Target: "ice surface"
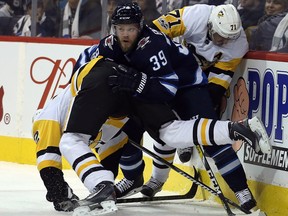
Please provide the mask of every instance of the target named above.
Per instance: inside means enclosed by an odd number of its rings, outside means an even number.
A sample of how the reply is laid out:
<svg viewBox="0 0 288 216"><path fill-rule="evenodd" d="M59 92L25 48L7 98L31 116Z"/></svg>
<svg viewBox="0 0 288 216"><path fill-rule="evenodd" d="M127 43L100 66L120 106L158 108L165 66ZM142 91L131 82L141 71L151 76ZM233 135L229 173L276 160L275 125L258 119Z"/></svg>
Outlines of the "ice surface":
<svg viewBox="0 0 288 216"><path fill-rule="evenodd" d="M45 198L46 191L38 173L36 166L28 165L21 165L16 163L0 162L0 216L62 216L72 215L72 213L56 212L53 207L52 203L47 202ZM120 204L118 206L119 210L111 215L120 216L142 216L146 215L153 216L206 216L212 215L219 216L227 215L225 211L221 205L213 203L209 201L189 200L177 200L175 201L169 201L147 202L140 203ZM88 194L88 192L76 175L73 170L64 170L65 178L71 186L76 194L81 198L85 198Z"/></svg>

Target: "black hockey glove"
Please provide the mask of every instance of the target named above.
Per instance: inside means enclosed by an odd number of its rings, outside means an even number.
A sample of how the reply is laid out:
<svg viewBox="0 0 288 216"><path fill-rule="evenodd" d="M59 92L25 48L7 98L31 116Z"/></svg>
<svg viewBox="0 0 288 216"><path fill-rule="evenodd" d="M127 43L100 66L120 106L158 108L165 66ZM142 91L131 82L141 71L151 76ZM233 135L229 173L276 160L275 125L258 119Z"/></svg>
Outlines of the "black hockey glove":
<svg viewBox="0 0 288 216"><path fill-rule="evenodd" d="M147 83L149 80L146 74L138 71L130 67L128 67L121 65L117 65L119 66L115 67L116 73L115 75L110 75L108 79L109 79L108 82L111 87L112 85L112 90L114 93L119 92L126 92L133 95L143 93L147 87Z"/></svg>

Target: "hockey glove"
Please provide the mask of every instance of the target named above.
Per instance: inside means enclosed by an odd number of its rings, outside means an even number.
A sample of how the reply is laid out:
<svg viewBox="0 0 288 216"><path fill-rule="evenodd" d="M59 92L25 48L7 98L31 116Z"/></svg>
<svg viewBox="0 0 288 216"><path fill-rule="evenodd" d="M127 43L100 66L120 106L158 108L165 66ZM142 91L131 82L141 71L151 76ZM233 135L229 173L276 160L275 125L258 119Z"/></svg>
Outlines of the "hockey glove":
<svg viewBox="0 0 288 216"><path fill-rule="evenodd" d="M145 89L147 86L147 81L150 81L149 80L146 74L138 71L130 67L128 67L121 65L119 65L113 69L117 70L115 75L110 75L108 79L108 82L111 87L112 85L112 89L113 93L120 92L126 92L132 95L139 94L143 93Z"/></svg>

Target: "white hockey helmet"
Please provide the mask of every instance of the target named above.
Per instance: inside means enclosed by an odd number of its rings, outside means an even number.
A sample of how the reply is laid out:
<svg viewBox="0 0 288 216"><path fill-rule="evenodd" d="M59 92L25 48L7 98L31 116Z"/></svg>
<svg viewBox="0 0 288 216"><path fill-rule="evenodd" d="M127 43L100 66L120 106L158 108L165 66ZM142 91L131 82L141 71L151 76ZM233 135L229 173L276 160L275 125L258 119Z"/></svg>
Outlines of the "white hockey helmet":
<svg viewBox="0 0 288 216"><path fill-rule="evenodd" d="M220 5L213 8L208 21L209 34L212 37L214 33L218 33L221 37L228 39L236 39L240 36L241 28L242 25L241 20L236 8L231 4L227 4L225 5Z"/></svg>

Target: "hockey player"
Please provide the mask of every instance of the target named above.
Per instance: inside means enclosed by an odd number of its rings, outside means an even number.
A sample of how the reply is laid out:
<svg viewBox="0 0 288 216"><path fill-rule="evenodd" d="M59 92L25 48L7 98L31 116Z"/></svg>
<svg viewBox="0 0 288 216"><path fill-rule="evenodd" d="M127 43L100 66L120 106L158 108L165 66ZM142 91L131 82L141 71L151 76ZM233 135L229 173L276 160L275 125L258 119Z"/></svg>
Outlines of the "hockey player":
<svg viewBox="0 0 288 216"><path fill-rule="evenodd" d="M163 32L171 38L182 37L186 46L191 50L209 79L209 83L208 87L212 97L214 108L220 117L220 110L222 98L229 87L231 81L235 70L248 50L248 44L245 33L241 24L241 20L236 8L232 4L213 6L202 4L196 4L196 5L174 10L164 15L153 21L154 25L154 28ZM179 158L183 163L189 161L191 157L192 149L179 149ZM197 19L191 19L191 17L197 17Z"/></svg>
<svg viewBox="0 0 288 216"><path fill-rule="evenodd" d="M205 133L205 131L215 131L219 136L212 141L208 133L202 138L196 138L198 143L205 144L219 144L227 141L231 141L231 138L243 140L251 144L253 148L259 148L256 136L248 127L238 123L214 121L206 119L201 119L198 121L173 121L172 123L162 124L165 118L170 119L174 114L169 106L158 104L148 104L132 100L132 107L122 106L117 99L123 100L128 99L121 94L105 103L110 103L114 101L118 104L118 108L121 108L121 113L114 112L116 106L111 106L110 110L115 115L123 115L128 107L128 112L132 109L137 112L144 124L152 127L151 136L155 135L155 130L152 128L157 128L161 125L163 125L160 130L160 137L167 142L168 141L174 145L179 141L184 144L178 147L190 146L192 141L196 142L195 138L192 138L187 130L191 130L192 126L195 133ZM70 158L76 158L73 163L73 167L83 182L88 187L89 183L94 186L96 181L101 182L96 185L95 189L90 196L83 200L79 201L80 207L75 210L75 215L83 215L87 210L87 206L93 211L101 205L102 207L101 213L106 213L116 210L115 201L115 195L111 185L113 180L110 172L97 165L96 160L91 161L94 157L85 146L87 146L91 137L81 133L73 133L69 132L64 134L61 140L68 134L67 142L60 150ZM82 98L88 93L85 82L89 80L90 75L99 75L99 79L112 74L113 77L120 74L113 74L116 66L103 63L95 67L92 60L91 64L94 65L81 85L85 90L79 90L79 94ZM101 97L96 94L92 94L93 98L104 97L108 99L114 94L107 95L106 90L109 94L109 89L102 89L104 86L103 85L96 91L101 90ZM184 130L184 134L189 134L188 140L182 139L184 135L178 132ZM86 118L83 123L78 119L77 124L83 124L78 130L82 131L84 122L88 122ZM99 117L105 114L107 110L95 109L100 112ZM252 126L258 123L250 119L249 123ZM85 107L77 107L74 103L72 108L81 109ZM236 134L244 134L247 136L235 135ZM126 87L123 85L118 85L118 87ZM81 76L76 80L81 81ZM91 81L94 85L98 83ZM77 141L73 142L74 140L77 136ZM156 117L160 122L155 121ZM146 119L149 115L151 119ZM257 130L262 128L257 126ZM265 133L259 135L266 136ZM85 101L81 100L81 104ZM175 115L172 119L176 119ZM104 67L105 71L101 68ZM109 68L111 70L105 70ZM169 132L171 127L171 133ZM77 144L83 143L77 146ZM100 212L94 213L99 214Z"/></svg>
<svg viewBox="0 0 288 216"><path fill-rule="evenodd" d="M115 163L108 163L103 165L109 169L108 165L113 164L114 170L119 165L123 174L124 178L115 184L116 195L117 198L123 198L132 195L132 194L140 192L144 183L143 173L145 165L143 158L143 152L131 144L128 139L127 134L128 132L131 139L132 137L135 142L137 139L140 144L144 131L136 122L127 118L128 123L123 128L121 136L126 135L127 142L122 150L121 158L119 162L114 160ZM74 74L80 67L93 59L97 57L98 49L98 45L93 45L85 49L79 56L75 65L73 69ZM106 132L110 129L106 124ZM109 144L106 142L105 147ZM115 125L117 120L114 120ZM112 143L116 142L113 139ZM123 142L120 139L119 142Z"/></svg>
<svg viewBox="0 0 288 216"><path fill-rule="evenodd" d="M96 136L106 119L110 116L116 117L126 115L139 121L144 129L156 140L166 142L175 147L185 147L192 146L194 142L204 145L219 145L241 139L249 144L258 152L262 151L266 153L271 150L266 133L260 121L256 119L249 120L247 124L235 123L228 121L217 121L206 119L183 121L177 121L176 115L166 103L172 101L177 91L182 88L202 84L206 81L197 63L193 62L193 57L187 49L179 44L174 43L164 35L160 33L142 25L143 21L141 11L137 4L125 4L116 8L112 20L116 33L101 40L98 49L97 53L113 60L118 63L126 63L136 68L136 70L130 67L118 66L110 62L105 61L95 64L92 59L87 65L86 77L76 75L77 83L82 82L71 107L65 131L60 140L60 149L67 160L72 166L91 193L86 199L79 201L79 207L74 210L74 215L79 215L91 212L97 214L99 206L102 214L117 210L115 203L115 193L113 185L113 176L108 172L97 168L97 163L93 160L88 163L84 160L93 157L88 145L91 138ZM193 137L192 134L204 134L199 137ZM185 135L179 134L179 130L185 131ZM255 133L256 129L260 134L259 138Z"/></svg>
<svg viewBox="0 0 288 216"><path fill-rule="evenodd" d="M209 84L210 93L213 94L215 109L218 110L221 99L232 78L233 72L243 56L247 51L247 40L241 26L239 17L235 9L232 5L223 5L214 8L214 13L211 17L216 16L219 11L224 7L223 19L234 19L236 27L234 31L230 31L231 35L224 38L217 35L217 20L210 18L211 26L212 22L216 22L209 32L207 26L203 25L204 30L199 33L195 32L191 35L192 30L189 28L194 28L190 20L185 29L183 26L183 20L181 23L183 12L177 10L165 16L171 19L169 23L164 21L160 18L159 23L166 27L170 26L171 29L160 29L171 37L175 37L183 34L186 43L193 39L193 35L198 36L202 34L202 37L205 42L197 41L196 45L205 47L198 49L203 52L205 57L198 57L202 60L201 64L208 74L210 79ZM221 148L217 147L204 147L205 149L216 162L220 172L230 187L239 199L240 204L249 209L255 206L256 203L248 187L246 177L242 166L236 154L229 144ZM153 196L156 192L160 191L164 183L168 177L169 169L158 162L154 160L153 164L157 167L154 167L153 171L159 174L154 174L153 178L147 184L142 192L148 196ZM206 100L202 102L207 106L201 106L200 101L202 100L198 100L199 110L194 105L193 108L186 107L189 111L182 115L178 113L183 119L188 119L195 115L203 116L213 118L217 118L209 108ZM173 161L173 150L167 146L156 144L154 149L162 154L163 158ZM197 11L199 7L203 10L207 7L211 9L215 6L197 6L190 7ZM240 46L240 48L231 53L232 48L236 46ZM211 35L212 40L207 39L208 31ZM235 176L238 176L242 180L234 181ZM193 94L190 94L190 100L194 101ZM208 56L213 57L213 60L207 61ZM223 154L219 155L215 153L223 150ZM241 195L246 193L246 197ZM194 54L196 48L193 48ZM158 175L159 180L155 177ZM205 17L199 16L203 19ZM153 187L153 191L150 187Z"/></svg>
<svg viewBox="0 0 288 216"><path fill-rule="evenodd" d="M62 135L64 122L67 115L69 105L76 92L69 84L60 94L53 98L45 105L43 109L37 110L33 117L32 135L36 144L37 166L42 180L47 190L46 198L49 202L53 202L55 210L60 211L72 211L77 203L78 197L73 192L63 177L62 166L62 159L59 147L59 142ZM124 155L121 166L124 177L131 178L137 175L137 181L130 190L125 190L127 182L123 183L126 178L116 184L116 197L122 197L127 196L131 193L135 193L140 191L144 182L143 175L145 162L142 158L143 154L142 151L135 152L135 148L127 147L129 145L128 138L125 131L129 131L138 127L134 121L130 121L127 125L128 118L108 119L102 127L101 131L89 146L91 149L95 148L102 166L106 169L112 171L115 178L118 174L118 170L120 157ZM85 67L88 62L95 58L95 52L98 46L94 45L86 49L80 55L73 69L72 75L76 73L79 76L86 73ZM139 133L134 133L129 136L139 144L142 138L143 129L138 128ZM74 86L78 85L77 81L74 76L71 80ZM127 157L122 153L126 153Z"/></svg>
<svg viewBox="0 0 288 216"><path fill-rule="evenodd" d="M76 203L79 198L74 194L72 190L64 179L62 169L62 159L59 147L59 143L62 132L61 133L67 111L72 98L70 87L69 86L45 105L43 109L37 110L33 118L32 134L36 145L37 167L41 178L47 190L46 197L47 201L52 202L56 211L72 211Z"/></svg>
<svg viewBox="0 0 288 216"><path fill-rule="evenodd" d="M248 45L245 34L241 26L241 21L236 8L232 5L227 5L213 6L199 5L190 6L172 11L154 21L155 27L163 32L172 38L182 36L186 45L194 54L197 58L202 68L208 77L209 83L208 87L213 100L214 108L217 113L216 118L220 118L220 107L222 98L229 86L236 68L239 64L242 58L248 50ZM204 147L205 152L213 159L220 173L233 191L242 207L249 210L256 206L256 202L251 192L248 187L245 173L242 165L236 154L230 145L226 145L219 147ZM153 171L151 179L143 186L142 193L147 196L153 196L162 189L163 184L167 180L170 168L155 160L153 162ZM178 149L179 159L183 162L189 161L191 157L192 148ZM171 149L161 145L155 144L162 157L171 156ZM206 109L203 114L200 109L199 116L205 117L207 114Z"/></svg>
<svg viewBox="0 0 288 216"><path fill-rule="evenodd" d="M62 169L62 158L59 148L59 144L68 110L73 97L70 84L61 93L50 100L41 110L37 110L33 118L33 125L32 132L34 140L37 145L36 147L37 159L37 166L42 180L47 190L46 198L49 202L53 202L55 210L60 211L72 211L77 203L78 197L74 194L72 190L64 179ZM118 173L118 166L123 146L127 141L127 137L124 132L119 131L127 121L127 119L108 119L102 127L101 132L97 136L93 143L91 143L90 148L96 148L101 163L105 168L113 172L114 176L116 177ZM138 173L142 174L141 166ZM111 164L111 160L116 162ZM139 142L140 140L134 137Z"/></svg>

